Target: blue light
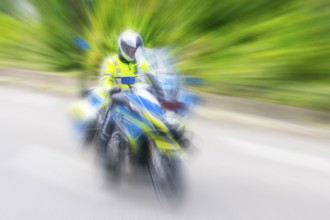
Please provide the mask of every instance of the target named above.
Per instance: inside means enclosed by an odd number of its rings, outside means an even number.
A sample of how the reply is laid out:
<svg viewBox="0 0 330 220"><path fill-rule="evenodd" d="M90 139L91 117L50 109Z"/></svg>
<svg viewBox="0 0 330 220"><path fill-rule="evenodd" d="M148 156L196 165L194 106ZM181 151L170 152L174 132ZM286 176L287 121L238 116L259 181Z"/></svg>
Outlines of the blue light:
<svg viewBox="0 0 330 220"><path fill-rule="evenodd" d="M89 46L88 42L81 38L75 38L74 41L75 43L80 49L85 50L90 50L90 46Z"/></svg>
<svg viewBox="0 0 330 220"><path fill-rule="evenodd" d="M184 77L183 79L182 77L182 82L189 85L203 85L204 83L203 79L199 77Z"/></svg>

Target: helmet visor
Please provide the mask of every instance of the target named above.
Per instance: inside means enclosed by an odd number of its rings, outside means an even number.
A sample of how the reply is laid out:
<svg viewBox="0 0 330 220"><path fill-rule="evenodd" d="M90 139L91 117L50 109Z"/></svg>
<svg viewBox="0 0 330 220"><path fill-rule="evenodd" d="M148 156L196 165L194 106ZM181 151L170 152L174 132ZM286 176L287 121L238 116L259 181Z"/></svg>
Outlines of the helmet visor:
<svg viewBox="0 0 330 220"><path fill-rule="evenodd" d="M134 47L132 47L130 46L123 41L122 40L121 45L122 49L125 54L131 58L134 59L136 50L138 49Z"/></svg>
<svg viewBox="0 0 330 220"><path fill-rule="evenodd" d="M137 48L129 47L127 48L127 52L126 52L129 57L133 59L135 57L135 53Z"/></svg>

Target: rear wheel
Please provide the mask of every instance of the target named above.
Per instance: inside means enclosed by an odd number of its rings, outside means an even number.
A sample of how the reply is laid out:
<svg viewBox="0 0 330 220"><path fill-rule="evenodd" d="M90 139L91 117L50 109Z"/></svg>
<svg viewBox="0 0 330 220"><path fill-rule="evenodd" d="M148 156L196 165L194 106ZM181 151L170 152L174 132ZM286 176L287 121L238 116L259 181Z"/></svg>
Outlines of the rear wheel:
<svg viewBox="0 0 330 220"><path fill-rule="evenodd" d="M124 150L126 143L121 132L117 131L116 131L112 134L111 138L108 143L106 151L106 170L108 179L112 181L116 182L120 179L121 173L122 164L124 157Z"/></svg>
<svg viewBox="0 0 330 220"><path fill-rule="evenodd" d="M92 120L94 121L90 121L87 126L86 125L85 132L83 138L83 142L84 146L88 145L93 143L97 133L97 125L96 121Z"/></svg>

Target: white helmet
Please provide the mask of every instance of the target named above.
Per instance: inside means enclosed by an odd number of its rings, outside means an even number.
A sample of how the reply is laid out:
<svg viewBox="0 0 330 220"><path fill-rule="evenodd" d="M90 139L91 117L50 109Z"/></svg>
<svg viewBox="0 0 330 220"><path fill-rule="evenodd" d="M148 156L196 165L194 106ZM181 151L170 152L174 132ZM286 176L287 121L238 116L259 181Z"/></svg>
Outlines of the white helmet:
<svg viewBox="0 0 330 220"><path fill-rule="evenodd" d="M143 46L143 42L141 36L137 33L133 31L129 30L125 31L120 35L120 36L118 40L119 52L120 55L129 62L131 62L135 61L135 53L137 49L139 46Z"/></svg>

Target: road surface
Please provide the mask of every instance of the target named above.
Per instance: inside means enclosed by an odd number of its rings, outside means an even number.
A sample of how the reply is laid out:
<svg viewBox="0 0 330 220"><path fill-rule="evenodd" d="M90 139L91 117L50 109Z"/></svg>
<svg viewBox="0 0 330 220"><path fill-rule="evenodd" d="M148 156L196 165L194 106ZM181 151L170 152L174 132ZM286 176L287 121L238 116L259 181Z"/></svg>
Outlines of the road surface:
<svg viewBox="0 0 330 220"><path fill-rule="evenodd" d="M281 220L330 219L330 139L292 133L225 121L216 121L195 117L190 120L189 127L194 133L193 142L196 147L185 165L187 184L187 192L182 205L175 210L165 210L158 205L149 177L143 172L132 172L125 177L121 185L117 187L108 187L97 164L93 150L80 148L73 138L67 114L68 105L72 102L72 98L46 94L21 88L0 86L0 113L0 219L174 219L219 219L266 220L277 219Z"/></svg>

